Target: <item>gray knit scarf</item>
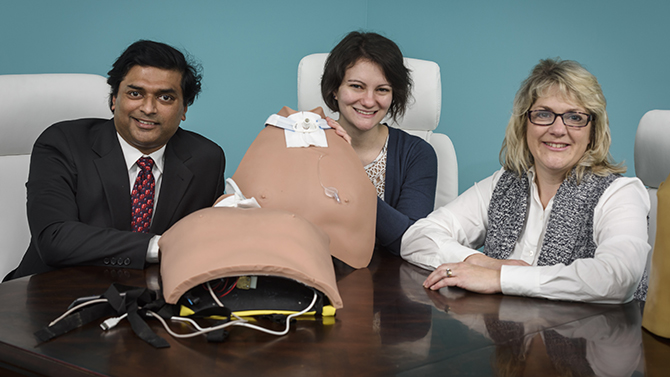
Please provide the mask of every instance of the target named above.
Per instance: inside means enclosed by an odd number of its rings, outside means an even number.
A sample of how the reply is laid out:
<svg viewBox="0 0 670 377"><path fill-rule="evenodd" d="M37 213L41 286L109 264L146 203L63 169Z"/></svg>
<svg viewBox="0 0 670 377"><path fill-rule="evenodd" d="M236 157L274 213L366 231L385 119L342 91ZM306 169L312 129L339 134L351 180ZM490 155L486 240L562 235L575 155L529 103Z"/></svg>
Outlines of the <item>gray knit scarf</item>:
<svg viewBox="0 0 670 377"><path fill-rule="evenodd" d="M601 196L613 181L620 177L617 173L602 177L588 172L577 185L574 169L571 176L563 182L556 193L547 228L538 260L538 266L561 264L570 265L575 259L586 258L593 258L597 246L593 239L593 220L594 210ZM504 171L494 190L488 210L488 229L485 242L484 252L487 256L498 259L507 259L512 253L526 221L530 191L530 185L526 172L521 177L510 171ZM643 300L646 295L646 272L635 294L635 298Z"/></svg>

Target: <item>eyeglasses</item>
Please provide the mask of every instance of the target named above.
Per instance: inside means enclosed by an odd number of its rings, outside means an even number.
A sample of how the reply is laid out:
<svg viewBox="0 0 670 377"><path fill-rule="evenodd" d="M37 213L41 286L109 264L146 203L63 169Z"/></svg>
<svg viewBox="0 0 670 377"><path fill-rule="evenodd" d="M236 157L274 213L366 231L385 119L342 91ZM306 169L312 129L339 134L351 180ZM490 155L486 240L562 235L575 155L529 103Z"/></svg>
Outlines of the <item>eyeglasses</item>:
<svg viewBox="0 0 670 377"><path fill-rule="evenodd" d="M558 114L548 110L533 110L528 112L528 117L531 123L542 126L548 126L553 124L558 116L561 116L563 123L567 126L575 128L581 128L587 126L592 119L592 115L579 112L567 112L562 114Z"/></svg>

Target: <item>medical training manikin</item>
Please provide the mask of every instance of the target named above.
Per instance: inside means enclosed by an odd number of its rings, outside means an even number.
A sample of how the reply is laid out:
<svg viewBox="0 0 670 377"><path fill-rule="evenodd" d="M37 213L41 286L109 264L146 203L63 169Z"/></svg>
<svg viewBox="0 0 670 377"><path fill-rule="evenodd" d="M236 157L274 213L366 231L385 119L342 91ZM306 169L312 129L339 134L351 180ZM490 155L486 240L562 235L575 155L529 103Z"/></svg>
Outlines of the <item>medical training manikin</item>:
<svg viewBox="0 0 670 377"><path fill-rule="evenodd" d="M306 285L314 286L321 280L320 290L328 295L336 308L342 305L337 293L330 254L356 268L367 267L374 248L376 205L376 193L352 147L327 126L321 108L306 112L297 112L285 107L279 113L270 117L266 126L249 148L227 187L227 192L215 206L225 207L201 210L183 219L164 234L159 243L161 251L161 272L164 296L168 303L175 303L180 296L191 287L216 277L251 274L273 274L297 280ZM325 268L317 271L306 265L292 265L306 256L321 258L318 264Z"/></svg>
<svg viewBox="0 0 670 377"><path fill-rule="evenodd" d="M187 321L201 317L222 319L223 323L188 335L171 333L179 337L208 333L209 341L222 341L224 328L235 325L250 327L277 335L287 334L291 317L298 315L334 316L335 309L344 307L337 288L331 255L355 268L367 267L371 259L375 242L376 192L352 147L328 126L321 108L306 112L297 112L285 107L280 112L269 117L264 128L249 148L232 178L227 180L226 195L222 196L214 207L197 211L184 218L163 234L160 240L162 292L166 305L162 307L146 298L138 305L128 303L128 318L135 329L144 317L156 317L170 331L165 320ZM268 313L287 315L285 331L272 331L252 324L239 317ZM115 286L104 294L119 315L123 314L126 298L132 294L119 291ZM169 347L168 343L151 332L144 340L156 347ZM53 323L43 330L41 339L45 341L59 335L52 331ZM110 328L108 319L102 327Z"/></svg>

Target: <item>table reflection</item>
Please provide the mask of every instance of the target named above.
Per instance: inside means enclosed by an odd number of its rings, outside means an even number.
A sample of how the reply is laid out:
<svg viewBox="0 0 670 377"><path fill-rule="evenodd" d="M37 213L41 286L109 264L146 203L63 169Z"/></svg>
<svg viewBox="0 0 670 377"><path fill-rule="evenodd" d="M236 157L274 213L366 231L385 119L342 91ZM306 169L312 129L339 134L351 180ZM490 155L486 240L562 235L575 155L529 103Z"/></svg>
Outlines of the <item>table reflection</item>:
<svg viewBox="0 0 670 377"><path fill-rule="evenodd" d="M495 347L490 365L498 376L632 376L641 364L642 350L641 317L639 304L635 301L625 305L601 305L564 302L499 295L480 295L453 288L446 288L436 292L426 292L435 307L449 313L451 317L492 342Z"/></svg>
<svg viewBox="0 0 670 377"><path fill-rule="evenodd" d="M104 375L182 375L224 369L233 374L283 375L306 376L321 372L326 375L354 374L387 376L448 375L550 376L555 375L588 376L620 376L666 374L670 351L670 342L645 334L643 355L640 307L636 302L625 305L598 305L499 295L482 295L455 288L446 288L435 292L424 289L421 284L430 272L404 262L400 258L376 255L368 268L358 270L336 263L337 282L345 307L338 311L333 325L316 320L298 320L287 336L277 337L242 328L231 331L229 340L222 344L210 344L202 337L179 339L170 338L156 321L148 321L149 326L172 345L169 349L155 350L136 337L126 322L103 334L96 323L89 324L49 342L38 344L31 334L61 313L74 298L101 293L113 282L159 290L159 272L157 268L140 271L111 270L91 267L66 269L11 282L0 287L0 294L8 304L0 310L6 320L0 329L3 341L26 350L26 355L38 354ZM174 329L188 331L182 325L173 323Z"/></svg>

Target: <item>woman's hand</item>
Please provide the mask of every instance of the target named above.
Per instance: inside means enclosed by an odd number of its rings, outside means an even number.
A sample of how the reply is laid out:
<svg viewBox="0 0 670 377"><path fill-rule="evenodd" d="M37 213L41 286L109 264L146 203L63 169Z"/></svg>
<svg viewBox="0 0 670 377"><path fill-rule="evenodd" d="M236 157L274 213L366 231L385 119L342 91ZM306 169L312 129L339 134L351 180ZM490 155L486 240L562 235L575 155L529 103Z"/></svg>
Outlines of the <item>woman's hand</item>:
<svg viewBox="0 0 670 377"><path fill-rule="evenodd" d="M327 124L332 128L335 130L336 134L343 138L346 141L351 145L351 138L343 127L336 121L329 117L326 117Z"/></svg>
<svg viewBox="0 0 670 377"><path fill-rule="evenodd" d="M500 269L495 269L487 268L464 262L452 264L445 264L441 265L427 277L423 284L426 289L436 290L448 286L456 286L473 292L489 294L501 292L500 273Z"/></svg>

